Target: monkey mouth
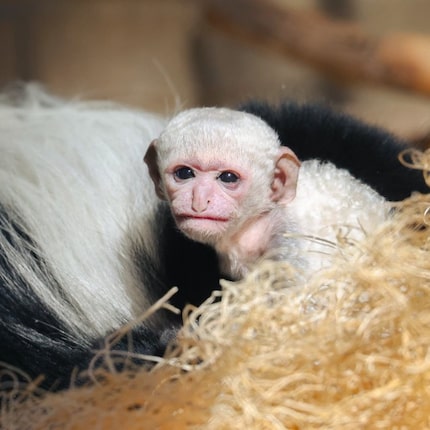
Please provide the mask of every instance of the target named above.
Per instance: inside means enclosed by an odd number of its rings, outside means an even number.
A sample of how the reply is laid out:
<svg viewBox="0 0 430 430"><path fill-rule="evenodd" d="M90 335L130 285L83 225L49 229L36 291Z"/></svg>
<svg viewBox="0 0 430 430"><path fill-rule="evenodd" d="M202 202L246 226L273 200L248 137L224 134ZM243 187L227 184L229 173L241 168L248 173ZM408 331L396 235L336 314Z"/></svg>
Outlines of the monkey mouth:
<svg viewBox="0 0 430 430"><path fill-rule="evenodd" d="M228 220L229 219L215 216L187 215L184 215L175 217L176 226L190 239L213 246L218 242L228 227Z"/></svg>
<svg viewBox="0 0 430 430"><path fill-rule="evenodd" d="M201 221L206 221L223 222L227 222L228 218L219 217L215 216L187 215L180 215L176 217L179 222L184 221L192 220Z"/></svg>

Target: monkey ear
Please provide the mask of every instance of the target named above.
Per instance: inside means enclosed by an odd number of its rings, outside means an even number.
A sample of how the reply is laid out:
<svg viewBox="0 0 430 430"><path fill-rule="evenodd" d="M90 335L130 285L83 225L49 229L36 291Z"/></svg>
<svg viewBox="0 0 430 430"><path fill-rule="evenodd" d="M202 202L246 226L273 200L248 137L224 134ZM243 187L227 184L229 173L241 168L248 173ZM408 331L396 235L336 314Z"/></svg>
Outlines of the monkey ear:
<svg viewBox="0 0 430 430"><path fill-rule="evenodd" d="M276 162L273 180L271 186L272 193L271 197L272 201L285 204L293 200L295 196L300 162L295 154L290 148L282 146L279 150L278 157Z"/></svg>
<svg viewBox="0 0 430 430"><path fill-rule="evenodd" d="M162 189L162 184L161 177L158 166L157 161L157 152L156 147L157 139L153 140L148 148L143 160L146 164L148 168L150 176L154 184L156 193L159 198L164 200L166 199L164 193Z"/></svg>

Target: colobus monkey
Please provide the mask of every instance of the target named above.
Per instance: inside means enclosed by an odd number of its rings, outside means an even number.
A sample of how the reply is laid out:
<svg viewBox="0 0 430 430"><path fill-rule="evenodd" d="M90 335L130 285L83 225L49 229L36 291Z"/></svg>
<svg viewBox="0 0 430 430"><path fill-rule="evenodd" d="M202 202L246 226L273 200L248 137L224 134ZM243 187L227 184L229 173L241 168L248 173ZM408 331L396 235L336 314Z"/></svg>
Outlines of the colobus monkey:
<svg viewBox="0 0 430 430"><path fill-rule="evenodd" d="M303 236L317 237L335 243L340 224L352 230L356 239L364 230L368 233L386 218L389 208L386 200L375 191L351 176L348 172L329 164L316 161L305 161L300 168L300 161L289 147L281 145L276 132L263 121L253 115L224 108L201 108L185 111L174 118L160 136L151 144L145 157L158 197L167 200L177 226L190 239L207 244L216 250L222 274L234 279L244 277L260 258L279 252L278 257L292 262L308 271L321 265L322 250L314 248L312 253L303 251Z"/></svg>
<svg viewBox="0 0 430 430"><path fill-rule="evenodd" d="M360 177L385 197L392 198L392 177L376 177L366 168L393 172L401 168L397 161L384 158L378 145L380 141L395 153L404 147L392 136L344 117L334 115L330 123L330 141L323 136L325 109L314 110L311 117L298 107L276 112L261 104L244 107L263 117L279 133L282 144L293 149L280 148L274 132L254 116L246 115L246 121L258 120L249 130L269 136L268 153L260 146L231 149L223 143L236 139L243 129L230 126L219 144L198 132L191 147L197 143L218 163L236 154L235 165L222 172L217 181L239 197L231 204L236 214L225 240L213 240L221 232L211 227L222 221L180 219L183 206L172 210L156 194L174 201L175 192L153 162L155 153L159 163L168 162L158 152L164 150L159 142L172 142L165 147L170 160L188 155L174 149L174 129L184 138L193 138L184 122L182 130L176 126L191 113L175 119L167 126L164 118L115 106L61 101L29 86L22 97L11 99L5 95L0 101L0 361L21 369L33 378L41 374L45 376L42 387L52 389L67 388L73 367L85 368L105 336L138 316L174 284L180 288L172 302L180 307L189 302L197 304L217 288L221 270L233 278L240 277L268 245L259 242L240 215L251 212L256 204L255 192L282 220L275 217L267 223L271 230L270 241L277 239L276 231L285 221L283 212L275 207L286 204L294 218L318 217L319 206L334 195L333 187L342 188L345 172L329 167L339 183L332 184L333 176L325 178L316 162L303 169L306 180L299 179L296 199L293 192L299 164L292 150L301 158L323 158L338 164ZM175 315L160 312L134 330L134 350L148 354L161 354L181 321ZM412 172L401 171L404 194L422 189L423 180ZM183 168L176 169L173 177L188 184L198 170L186 159ZM352 148L362 156L338 156L343 150L352 151L345 137L349 126L351 140L363 135L362 145ZM239 182L251 186L254 197L237 185L236 176L244 170L253 180ZM366 187L366 204L373 201L378 209L386 204ZM236 227L244 234L237 250L229 253ZM157 186L155 192L142 158L149 148L146 158ZM308 138L314 128L324 144L321 148ZM306 201L307 189L319 198L312 203ZM205 130L217 136L209 117ZM275 166L276 180L269 179L270 166ZM114 347L128 349L127 339ZM296 123L294 132L290 132L286 124ZM196 230L196 225L207 225L207 229ZM222 259L220 266L213 245ZM313 181L322 183L319 190ZM213 216L226 217L225 212Z"/></svg>

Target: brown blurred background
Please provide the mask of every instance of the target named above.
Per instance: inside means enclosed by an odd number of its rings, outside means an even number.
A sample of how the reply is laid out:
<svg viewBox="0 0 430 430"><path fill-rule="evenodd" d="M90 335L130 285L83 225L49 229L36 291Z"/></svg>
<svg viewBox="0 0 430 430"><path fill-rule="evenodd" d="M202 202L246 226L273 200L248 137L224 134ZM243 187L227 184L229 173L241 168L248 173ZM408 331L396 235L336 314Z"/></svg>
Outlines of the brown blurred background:
<svg viewBox="0 0 430 430"><path fill-rule="evenodd" d="M223 1L175 0L0 0L0 86L17 79L42 82L50 90L60 95L113 100L168 115L179 108L197 105L236 105L250 98L261 98L275 102L284 99L327 101L370 121L384 126L406 137L425 136L430 130L430 96L428 91L404 89L359 79L351 80L323 72L312 63L282 51L282 40L260 43L258 30L254 35L251 25L245 38L230 29L235 26L235 17L216 12ZM274 0L267 2L289 11L302 11L311 17L316 13L354 23L373 37L399 32L413 33L430 38L430 2L426 0ZM422 54L422 60L430 63L430 44L427 57ZM242 13L250 12L241 0Z"/></svg>

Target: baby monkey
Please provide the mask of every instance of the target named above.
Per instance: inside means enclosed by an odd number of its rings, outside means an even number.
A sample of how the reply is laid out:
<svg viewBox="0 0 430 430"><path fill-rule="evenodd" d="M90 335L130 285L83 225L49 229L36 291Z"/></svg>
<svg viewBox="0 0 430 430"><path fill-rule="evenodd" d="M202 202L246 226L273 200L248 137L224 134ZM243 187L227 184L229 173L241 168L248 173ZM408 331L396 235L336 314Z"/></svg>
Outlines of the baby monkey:
<svg viewBox="0 0 430 430"><path fill-rule="evenodd" d="M354 178L346 171L316 160L301 163L291 149L281 144L275 131L262 120L252 114L223 108L199 108L185 111L173 118L159 137L151 143L145 157L158 197L168 202L177 227L189 238L212 246L218 254L221 273L233 279L241 278L263 257L283 258L310 272L322 264L323 243L335 243L341 224L356 238L368 232L386 218L389 208L387 202L371 188ZM323 241L309 241L309 237L324 239Z"/></svg>

